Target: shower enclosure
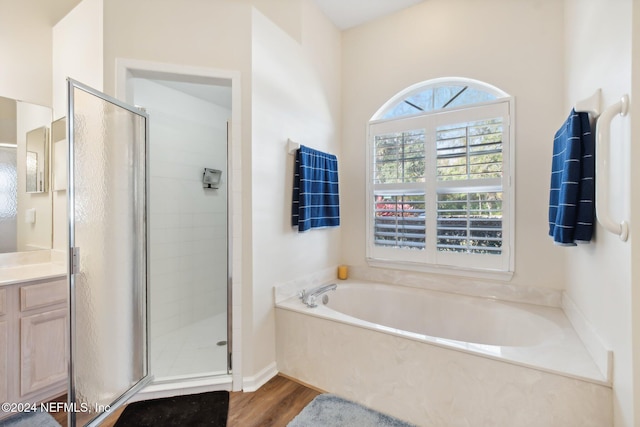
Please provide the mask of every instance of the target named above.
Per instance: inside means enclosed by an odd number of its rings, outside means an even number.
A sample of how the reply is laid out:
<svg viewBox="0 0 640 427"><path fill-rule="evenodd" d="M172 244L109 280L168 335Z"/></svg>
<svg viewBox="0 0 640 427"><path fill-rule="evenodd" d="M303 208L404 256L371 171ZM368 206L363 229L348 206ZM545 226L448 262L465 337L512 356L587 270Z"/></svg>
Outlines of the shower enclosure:
<svg viewBox="0 0 640 427"><path fill-rule="evenodd" d="M68 410L69 425L98 425L109 411L125 401L150 381L147 345L147 326L146 197L147 114L70 79L68 85L69 108L67 118L69 146L68 184L70 261L69 290L70 355L68 396L70 404L78 410Z"/></svg>
<svg viewBox="0 0 640 427"><path fill-rule="evenodd" d="M231 84L223 80L203 83L172 82L157 76L144 76L132 80L136 106L130 106L72 80L69 85L68 133L69 137L70 299L71 352L69 398L77 407L91 409L70 414L70 425L101 422L107 414L106 409L124 402L148 384L162 385L186 384L193 379L211 378L211 384L230 384L231 367L229 305L230 272L228 250L228 122L231 116Z"/></svg>
<svg viewBox="0 0 640 427"><path fill-rule="evenodd" d="M150 118L149 164L149 276L151 301L150 310L150 345L151 367L155 383L169 383L196 378L220 376L230 374L230 358L228 331L228 288L229 284L228 229L228 139L227 124L231 116L231 84L224 80L203 80L179 78L172 74L147 72L134 75L129 81L129 99L147 112ZM218 171L219 184L214 186L203 184L205 168Z"/></svg>

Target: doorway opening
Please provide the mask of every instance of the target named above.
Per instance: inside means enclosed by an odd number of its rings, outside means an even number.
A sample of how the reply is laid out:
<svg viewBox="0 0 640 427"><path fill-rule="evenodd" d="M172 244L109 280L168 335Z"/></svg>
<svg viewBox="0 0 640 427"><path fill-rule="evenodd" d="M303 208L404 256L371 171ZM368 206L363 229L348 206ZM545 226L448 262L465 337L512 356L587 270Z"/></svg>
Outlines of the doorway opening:
<svg viewBox="0 0 640 427"><path fill-rule="evenodd" d="M230 379L233 343L231 302L232 284L231 239L231 209L232 179L230 155L232 150L232 124L237 118L240 109L233 105L238 97L237 78L232 74L184 70L172 66L139 65L123 67L126 93L119 93L120 97L145 110L149 117L148 183L148 236L150 307L150 367L156 385L186 384L190 380L212 378L212 384L223 384L223 377ZM219 172L219 185L203 184L205 168ZM229 380L227 388L232 388Z"/></svg>

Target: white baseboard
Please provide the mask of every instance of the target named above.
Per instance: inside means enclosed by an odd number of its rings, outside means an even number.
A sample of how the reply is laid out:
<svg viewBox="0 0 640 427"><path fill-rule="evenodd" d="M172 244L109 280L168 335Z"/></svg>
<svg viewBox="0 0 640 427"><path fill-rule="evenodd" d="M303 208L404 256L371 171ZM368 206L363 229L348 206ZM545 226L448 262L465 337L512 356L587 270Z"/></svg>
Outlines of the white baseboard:
<svg viewBox="0 0 640 427"><path fill-rule="evenodd" d="M562 300L562 307L566 315L605 379L610 384L612 383L613 367L613 352L606 348L593 326L583 314L573 300L569 297L567 293L563 291Z"/></svg>
<svg viewBox="0 0 640 427"><path fill-rule="evenodd" d="M257 390L272 378L278 374L277 367L275 361L267 366L255 375L253 376L243 378L243 392L253 392Z"/></svg>

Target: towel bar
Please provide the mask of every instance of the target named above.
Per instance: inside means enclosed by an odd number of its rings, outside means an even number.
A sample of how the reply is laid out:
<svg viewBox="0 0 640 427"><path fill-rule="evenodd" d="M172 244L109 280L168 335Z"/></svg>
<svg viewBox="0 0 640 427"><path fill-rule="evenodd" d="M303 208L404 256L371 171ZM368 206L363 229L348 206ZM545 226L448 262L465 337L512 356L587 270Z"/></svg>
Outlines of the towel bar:
<svg viewBox="0 0 640 427"><path fill-rule="evenodd" d="M596 125L596 217L598 221L607 231L618 235L622 241L627 241L629 231L628 223L624 220L618 223L611 218L609 210L609 154L611 122L617 115L624 116L628 113L629 103L629 97L625 94L620 101L606 108L600 116Z"/></svg>
<svg viewBox="0 0 640 427"><path fill-rule="evenodd" d="M601 93L602 91L599 87L592 96L583 100L576 102L574 108L576 112L585 112L590 114L594 119L598 117L601 113Z"/></svg>
<svg viewBox="0 0 640 427"><path fill-rule="evenodd" d="M287 149L289 154L293 155L300 147L300 143L295 142L290 139L288 139L287 142Z"/></svg>

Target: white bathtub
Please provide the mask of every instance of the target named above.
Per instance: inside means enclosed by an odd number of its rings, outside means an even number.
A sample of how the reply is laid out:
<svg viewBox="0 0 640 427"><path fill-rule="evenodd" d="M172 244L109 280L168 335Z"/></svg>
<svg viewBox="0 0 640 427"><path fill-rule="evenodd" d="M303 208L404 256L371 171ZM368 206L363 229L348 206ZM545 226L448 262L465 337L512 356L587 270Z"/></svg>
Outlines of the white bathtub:
<svg viewBox="0 0 640 427"><path fill-rule="evenodd" d="M277 363L281 372L325 390L343 395L419 425L448 426L607 426L612 424L611 389L560 309L485 299L369 282L338 281L338 290L327 293L329 302L309 309L295 296L277 303Z"/></svg>

